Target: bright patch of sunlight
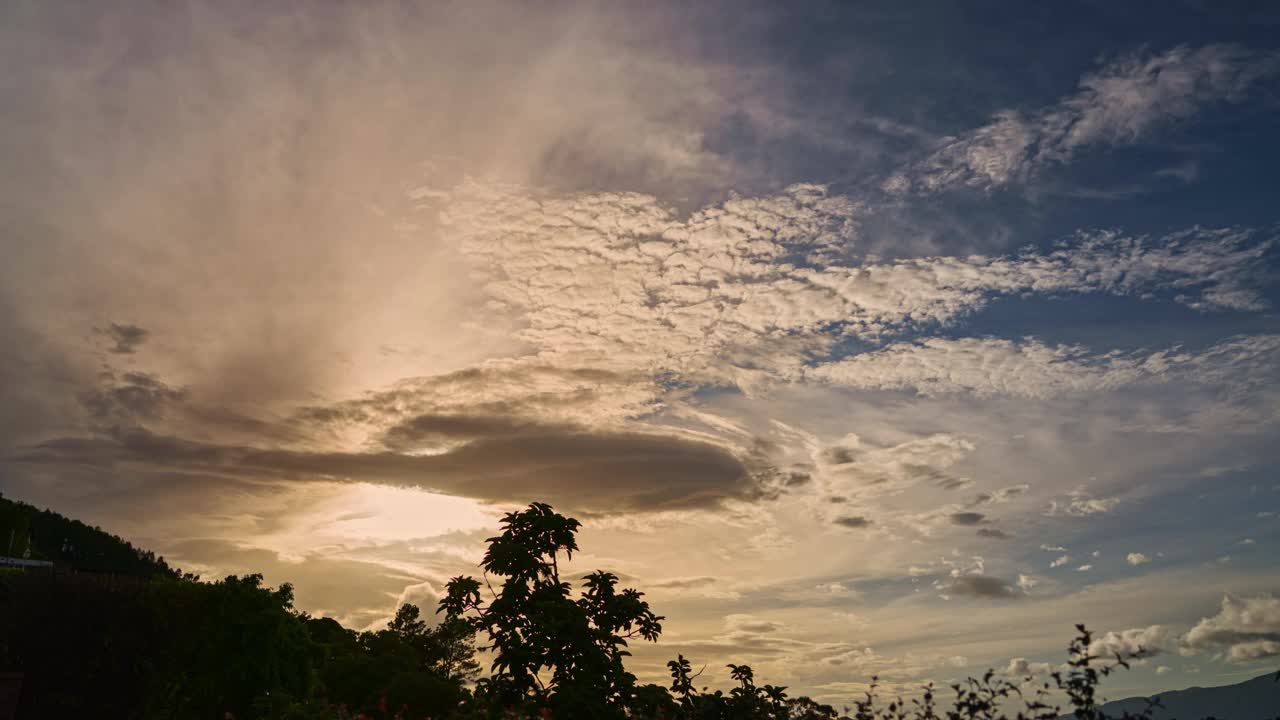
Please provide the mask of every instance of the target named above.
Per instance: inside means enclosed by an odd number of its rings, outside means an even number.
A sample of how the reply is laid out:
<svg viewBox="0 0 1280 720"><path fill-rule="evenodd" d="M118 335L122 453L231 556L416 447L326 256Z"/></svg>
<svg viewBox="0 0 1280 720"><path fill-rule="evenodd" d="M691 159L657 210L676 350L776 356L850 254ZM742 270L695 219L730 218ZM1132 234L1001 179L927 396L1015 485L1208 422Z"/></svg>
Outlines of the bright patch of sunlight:
<svg viewBox="0 0 1280 720"><path fill-rule="evenodd" d="M497 527L500 511L470 499L446 495L413 488L405 488L363 483L337 486L321 500L305 511L297 529L312 537L335 543L364 542L383 542L435 536L451 532Z"/></svg>

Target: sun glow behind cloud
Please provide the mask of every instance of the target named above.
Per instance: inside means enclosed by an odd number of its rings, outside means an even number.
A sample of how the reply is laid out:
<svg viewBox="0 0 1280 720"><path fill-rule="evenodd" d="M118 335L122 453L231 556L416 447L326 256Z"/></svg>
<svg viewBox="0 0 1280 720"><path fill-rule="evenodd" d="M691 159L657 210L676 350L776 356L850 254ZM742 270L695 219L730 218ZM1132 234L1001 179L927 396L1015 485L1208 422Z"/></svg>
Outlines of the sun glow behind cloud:
<svg viewBox="0 0 1280 720"><path fill-rule="evenodd" d="M323 501L310 508L309 512L296 518L296 525L288 531L299 543L327 539L337 543L373 543L419 537L430 537L494 528L501 514L498 509L488 507L468 498L444 495L413 488L400 488L364 483L358 483L337 488Z"/></svg>

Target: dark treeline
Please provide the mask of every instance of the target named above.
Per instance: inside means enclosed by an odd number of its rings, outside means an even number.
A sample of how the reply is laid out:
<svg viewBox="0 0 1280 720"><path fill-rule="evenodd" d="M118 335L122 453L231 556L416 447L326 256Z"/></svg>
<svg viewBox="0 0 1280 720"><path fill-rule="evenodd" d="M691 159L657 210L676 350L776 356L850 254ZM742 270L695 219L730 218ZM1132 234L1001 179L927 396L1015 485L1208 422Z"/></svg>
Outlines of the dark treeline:
<svg viewBox="0 0 1280 720"><path fill-rule="evenodd" d="M0 555L19 558L50 561L58 565L92 572L109 573L144 578L160 577L177 578L182 574L167 564L163 557L159 557L101 529L47 510L41 510L27 504L0 497Z"/></svg>
<svg viewBox="0 0 1280 720"><path fill-rule="evenodd" d="M0 571L0 671L24 674L19 717L332 720L356 718L479 720L483 718L661 718L673 720L785 720L851 718L855 720L1051 720L1063 712L1047 698L1065 697L1078 720L1104 720L1094 698L1101 678L1126 662L1120 657L1103 664L1090 654L1086 630L1071 644L1068 668L1032 686L987 675L937 691L927 687L911 702L877 697L874 688L852 707L839 710L804 697L790 697L784 687L757 682L749 665L729 665L723 672L732 689L709 691L689 660L681 656L668 663L670 683L641 685L624 664L630 642L657 641L663 623L637 590L617 588L618 577L604 571L591 572L576 589L560 577L560 563L573 555L579 523L540 503L504 517L502 534L491 539L482 563L484 578L454 577L436 613L404 604L384 630L359 632L294 609L291 586L264 587L258 574L205 583L116 538L50 513L6 501L4 521L26 523L33 546L67 548L57 559L87 558L88 574L23 569ZM488 674L481 676L477 648L487 650ZM76 530L75 543L57 535Z"/></svg>

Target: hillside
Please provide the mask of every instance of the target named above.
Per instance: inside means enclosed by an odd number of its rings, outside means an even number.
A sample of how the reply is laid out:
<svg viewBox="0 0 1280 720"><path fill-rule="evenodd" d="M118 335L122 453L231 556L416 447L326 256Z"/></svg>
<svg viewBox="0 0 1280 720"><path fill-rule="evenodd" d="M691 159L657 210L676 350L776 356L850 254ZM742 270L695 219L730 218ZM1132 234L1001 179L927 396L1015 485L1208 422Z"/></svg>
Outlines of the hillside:
<svg viewBox="0 0 1280 720"><path fill-rule="evenodd" d="M28 504L0 497L0 556L47 560L62 568L147 578L156 577L179 577L179 572L153 553L136 547L118 536L49 510L41 510Z"/></svg>
<svg viewBox="0 0 1280 720"><path fill-rule="evenodd" d="M1164 707L1153 712L1153 720L1183 720L1214 717L1220 720L1274 720L1280 717L1280 685L1276 673L1272 672L1237 684L1214 687L1194 687L1182 690L1161 692L1157 696ZM1146 707L1145 698L1134 697L1103 704L1102 709L1107 715L1118 716L1126 712L1139 713Z"/></svg>

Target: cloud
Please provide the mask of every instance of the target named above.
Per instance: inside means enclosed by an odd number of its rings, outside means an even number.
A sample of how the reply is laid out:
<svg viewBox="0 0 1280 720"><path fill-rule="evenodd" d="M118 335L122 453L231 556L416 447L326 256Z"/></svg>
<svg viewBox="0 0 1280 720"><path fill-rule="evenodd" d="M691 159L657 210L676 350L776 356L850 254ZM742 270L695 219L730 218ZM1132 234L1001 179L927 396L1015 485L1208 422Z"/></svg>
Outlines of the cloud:
<svg viewBox="0 0 1280 720"><path fill-rule="evenodd" d="M1107 513L1114 509L1120 502L1119 498L1098 498L1091 496L1085 486L1080 486L1067 493L1066 501L1052 500L1046 514L1050 516L1066 516L1081 517Z"/></svg>
<svg viewBox="0 0 1280 720"><path fill-rule="evenodd" d="M843 527L856 529L870 527L873 523L871 520L862 516L844 516L834 519L834 523Z"/></svg>
<svg viewBox="0 0 1280 720"><path fill-rule="evenodd" d="M1200 169L1198 162L1194 160L1189 160L1182 163L1157 170L1154 174L1158 177L1165 177L1176 178L1184 183L1189 184L1195 181L1199 175Z"/></svg>
<svg viewBox="0 0 1280 720"><path fill-rule="evenodd" d="M198 567L208 575L262 573L267 583L291 582L295 585L298 603L320 616L331 616L349 626L365 628L383 621L393 615L398 604L406 601L420 603L425 615L433 615L435 593L431 582L415 571L408 571L391 563L373 562L347 557L331 551L316 551L290 557L270 549L218 538L191 538L169 543L168 559L181 565Z"/></svg>
<svg viewBox="0 0 1280 720"><path fill-rule="evenodd" d="M1088 651L1095 655L1131 657L1149 657L1167 652L1176 645L1176 635L1168 628L1161 625L1152 625L1147 627L1131 629L1118 632L1108 632L1094 640Z"/></svg>
<svg viewBox="0 0 1280 720"><path fill-rule="evenodd" d="M1087 572L1093 569L1091 564L1085 564L1076 568L1076 572Z"/></svg>
<svg viewBox="0 0 1280 720"><path fill-rule="evenodd" d="M1047 345L1036 339L1013 340L997 338L934 338L893 344L816 368L810 375L847 387L870 389L910 390L925 396L949 393L968 393L979 396L1005 395L1041 399L1064 395L1102 392L1136 384L1221 383L1235 376L1264 373L1280 352L1280 336L1267 335L1232 338L1194 354L1177 347L1155 352L1109 353L1096 354L1079 345Z"/></svg>
<svg viewBox="0 0 1280 720"><path fill-rule="evenodd" d="M973 443L961 437L939 433L892 444L874 444L850 433L839 440L814 449L812 456L816 468L820 471L829 490L844 497L863 499L895 494L923 483L945 486L956 481L947 470L974 450Z"/></svg>
<svg viewBox="0 0 1280 720"><path fill-rule="evenodd" d="M1005 599L1016 598L1023 596L1022 590L1015 584L1000 578L983 575L962 575L955 578L946 586L945 591L950 594L960 596L980 598L1001 598Z"/></svg>
<svg viewBox="0 0 1280 720"><path fill-rule="evenodd" d="M981 513L971 512L958 512L950 515L949 518L951 524L962 526L973 526L985 522L985 515Z"/></svg>
<svg viewBox="0 0 1280 720"><path fill-rule="evenodd" d="M200 443L141 430L121 430L95 439L65 438L31 446L18 460L29 463L132 463L172 469L299 480L346 479L415 487L494 502L523 502L540 498L565 508L604 513L714 506L726 498L759 499L762 491L751 470L729 450L706 442L658 433L602 432L545 426L514 435L489 435L437 454L413 455L389 451L333 452L273 449Z"/></svg>
<svg viewBox="0 0 1280 720"><path fill-rule="evenodd" d="M1126 562L1132 566L1138 566L1150 562L1150 558L1144 554L1139 552L1132 552L1127 554L1126 558Z"/></svg>
<svg viewBox="0 0 1280 720"><path fill-rule="evenodd" d="M961 187L988 190L1029 180L1046 167L1069 162L1081 151L1095 146L1121 146L1133 144L1163 125L1193 116L1202 106L1221 101L1240 102L1252 84L1280 70L1280 55L1252 51L1239 46L1219 44L1195 48L1179 46L1159 54L1141 52L1124 56L1081 78L1078 91L1052 105L1030 113L1008 110L997 112L990 123L947 142L929 157L899 172L885 183L885 190L899 195L907 192L930 193Z"/></svg>
<svg viewBox="0 0 1280 720"><path fill-rule="evenodd" d="M82 394L81 401L91 418L100 423L108 425L118 424L135 425L143 421L159 419L185 398L186 393L181 389L171 387L155 376L144 372L127 372L118 378L108 374L102 386Z"/></svg>
<svg viewBox="0 0 1280 720"><path fill-rule="evenodd" d="M858 205L847 198L831 195L821 186L799 184L776 196L756 198L735 197L719 205L703 208L684 221L652 196L629 194L587 194L564 197L540 197L520 190L472 183L456 188L441 209L442 222L456 235L480 276L494 312L516 313L527 325L518 336L561 364L588 363L595 367L656 368L688 374L711 373L748 387L756 374L794 374L799 366L795 353L827 344L816 331L831 321L841 303L831 290L807 281L793 261L815 254L814 261L853 238Z"/></svg>
<svg viewBox="0 0 1280 720"><path fill-rule="evenodd" d="M972 501L971 505L995 504L999 504L1007 502L1031 489L1029 484L1020 484L999 489L990 493L981 493Z"/></svg>
<svg viewBox="0 0 1280 720"><path fill-rule="evenodd" d="M995 539L1007 539L1011 537L1010 535L1003 531L995 528L979 528L976 534L980 537Z"/></svg>
<svg viewBox="0 0 1280 720"><path fill-rule="evenodd" d="M702 588L712 586L719 582L718 578L706 576L698 576L700 577L677 578L654 582L649 583L649 587L680 590L683 589Z"/></svg>
<svg viewBox="0 0 1280 720"><path fill-rule="evenodd" d="M376 437L380 442L411 446L437 435L490 434L479 426L489 424L488 431L512 430L534 424L606 426L626 417L648 413L659 407L658 387L643 374L588 367L559 367L533 357L488 361L472 367L436 375L402 378L390 387L366 393L357 398L303 406L292 413L291 422L337 440L353 436L360 444Z"/></svg>
<svg viewBox="0 0 1280 720"><path fill-rule="evenodd" d="M983 307L992 297L1023 294L1102 293L1145 296L1161 289L1176 289L1175 300L1200 309L1262 309L1267 303L1256 288L1259 264L1269 244L1248 231L1192 229L1157 238L1129 237L1110 231L1083 234L1046 251L1028 250L1013 256L926 257L889 263L850 261L861 206L818 185L795 185L776 195L756 198L736 197L695 211L685 220L652 196L620 193L555 196L515 187L470 182L458 186L430 205L460 244L489 300L487 311L518 323L517 336L553 364L625 371L672 372L687 378L739 387L749 393L770 382L809 379L880 387L862 376L878 367L855 357L847 367L829 355L842 335L871 338L937 323L947 323ZM1006 349L1012 360L1069 373L1082 363L1075 348ZM825 359L815 368L805 366L810 357Z"/></svg>
<svg viewBox="0 0 1280 720"><path fill-rule="evenodd" d="M420 583L407 585L396 600L395 607L397 609L405 604L413 604L421 610L420 618L426 622L429 628L436 626L443 620L444 616L436 612L442 595L436 583L432 581L425 581ZM389 620L395 616L393 612L385 619Z"/></svg>
<svg viewBox="0 0 1280 720"><path fill-rule="evenodd" d="M1219 648L1226 648L1228 662L1243 663L1280 655L1280 598L1269 595L1242 597L1228 594L1223 597L1219 614L1201 619L1183 638L1183 646L1192 651Z"/></svg>
<svg viewBox="0 0 1280 720"><path fill-rule="evenodd" d="M109 351L116 354L131 354L146 341L150 334L146 329L136 325L111 322L107 328L99 331L109 337L115 344Z"/></svg>
<svg viewBox="0 0 1280 720"><path fill-rule="evenodd" d="M671 578L647 583L643 587L656 591L674 594L733 601L741 599L742 594L727 587L727 582L722 578L707 576L695 576Z"/></svg>
<svg viewBox="0 0 1280 720"><path fill-rule="evenodd" d="M737 632L751 634L770 634L784 630L786 626L780 623L759 618L749 614L727 614L724 619L726 630L731 633Z"/></svg>
<svg viewBox="0 0 1280 720"><path fill-rule="evenodd" d="M1071 558L1069 555L1062 555L1051 562L1049 566L1051 568L1055 568L1063 566L1070 562Z"/></svg>
<svg viewBox="0 0 1280 720"><path fill-rule="evenodd" d="M1046 675L1057 670L1057 666L1050 663L1028 661L1026 658L1016 657L1011 659L1001 671L1005 676L1013 678L1024 678L1033 676Z"/></svg>

